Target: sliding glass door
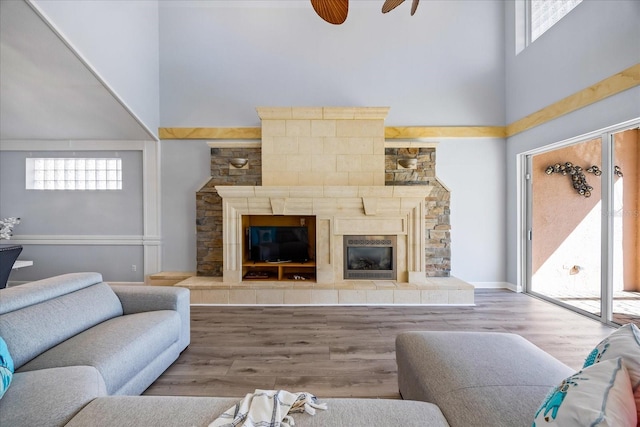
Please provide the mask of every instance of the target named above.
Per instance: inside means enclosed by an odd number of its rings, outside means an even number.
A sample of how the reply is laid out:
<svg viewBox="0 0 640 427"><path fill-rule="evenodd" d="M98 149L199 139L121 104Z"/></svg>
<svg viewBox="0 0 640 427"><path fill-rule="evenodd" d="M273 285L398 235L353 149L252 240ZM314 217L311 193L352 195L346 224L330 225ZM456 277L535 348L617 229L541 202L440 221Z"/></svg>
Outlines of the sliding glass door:
<svg viewBox="0 0 640 427"><path fill-rule="evenodd" d="M531 291L562 302L597 316L601 310L601 218L602 214L601 187L600 171L602 147L601 138L593 138L532 156L531 163L532 213L531 266Z"/></svg>
<svg viewBox="0 0 640 427"><path fill-rule="evenodd" d="M612 209L610 214L612 234L611 272L612 290L612 319L614 323L623 324L632 322L640 325L640 195L640 175L639 171L640 153L640 130L636 128L617 132L612 135L613 151L612 196Z"/></svg>
<svg viewBox="0 0 640 427"><path fill-rule="evenodd" d="M609 323L640 323L640 241L639 232L640 216L639 177L640 148L638 122L623 127L557 144L526 155L525 160L526 178L525 193L527 197L525 223L527 229L524 262L526 266L525 291Z"/></svg>

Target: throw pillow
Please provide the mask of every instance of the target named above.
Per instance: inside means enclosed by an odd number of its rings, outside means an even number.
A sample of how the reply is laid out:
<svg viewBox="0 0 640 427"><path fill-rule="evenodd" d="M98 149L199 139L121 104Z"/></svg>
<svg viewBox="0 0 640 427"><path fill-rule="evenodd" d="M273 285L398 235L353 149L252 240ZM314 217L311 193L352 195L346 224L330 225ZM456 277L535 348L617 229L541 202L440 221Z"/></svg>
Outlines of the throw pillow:
<svg viewBox="0 0 640 427"><path fill-rule="evenodd" d="M619 328L598 344L585 360L584 367L606 360L609 360L621 357L625 366L629 373L634 394L636 406L638 413L638 418L640 418L640 329L634 324L627 324Z"/></svg>
<svg viewBox="0 0 640 427"><path fill-rule="evenodd" d="M622 362L621 357L616 359L603 361L580 371L564 380L548 394L535 416L533 427L550 426L572 427L585 426L637 426L637 417L634 399L628 372Z"/></svg>
<svg viewBox="0 0 640 427"><path fill-rule="evenodd" d="M13 376L14 368L14 364L9 352L8 348L6 343L2 337L0 337L0 400L10 385Z"/></svg>
<svg viewBox="0 0 640 427"><path fill-rule="evenodd" d="M632 377L634 373L640 382L640 329L634 324L630 323L620 327L599 343L591 352L586 359L583 367L588 367L602 360L614 359L621 356Z"/></svg>

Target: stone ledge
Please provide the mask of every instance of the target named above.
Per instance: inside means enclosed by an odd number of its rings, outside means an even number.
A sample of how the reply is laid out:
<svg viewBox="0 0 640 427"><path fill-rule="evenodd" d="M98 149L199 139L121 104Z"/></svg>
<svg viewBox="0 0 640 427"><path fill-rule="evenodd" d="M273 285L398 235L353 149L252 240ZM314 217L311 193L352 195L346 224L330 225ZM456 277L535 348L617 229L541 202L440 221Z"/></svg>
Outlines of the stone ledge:
<svg viewBox="0 0 640 427"><path fill-rule="evenodd" d="M221 277L211 277L193 276L173 285L191 289L191 304L306 305L356 305L361 304L396 305L474 305L474 286L455 277L443 278L428 278L425 284L403 283L392 281L348 281L332 284L318 284L314 282L276 281L246 281L235 284L223 283Z"/></svg>
<svg viewBox="0 0 640 427"><path fill-rule="evenodd" d="M161 272L145 276L145 285L162 286L172 286L176 284L192 277L196 276L196 272Z"/></svg>

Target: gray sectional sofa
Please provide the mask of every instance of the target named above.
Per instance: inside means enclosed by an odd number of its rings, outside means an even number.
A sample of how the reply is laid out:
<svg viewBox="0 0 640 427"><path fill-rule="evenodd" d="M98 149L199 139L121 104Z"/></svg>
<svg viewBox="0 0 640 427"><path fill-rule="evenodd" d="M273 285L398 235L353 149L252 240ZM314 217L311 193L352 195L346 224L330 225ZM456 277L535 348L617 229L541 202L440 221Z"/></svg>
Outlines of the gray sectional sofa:
<svg viewBox="0 0 640 427"><path fill-rule="evenodd" d="M403 398L434 403L439 407L451 427L493 426L498 427L531 427L537 410L550 390L575 371L519 335L507 333L477 332L431 332L409 332L398 335L396 342L399 390Z"/></svg>
<svg viewBox="0 0 640 427"><path fill-rule="evenodd" d="M238 398L144 396L133 397L112 396L96 399L90 403L71 420L67 427L176 427L207 426L218 416L238 402ZM315 416L302 413L293 415L296 427L448 427L447 423L437 406L425 402L384 399L361 399L344 398L340 399L321 399L321 403L327 403L329 410L317 412Z"/></svg>
<svg viewBox="0 0 640 427"><path fill-rule="evenodd" d="M6 341L16 369L12 382L0 402L0 426L78 426L159 427L206 426L226 410L238 402L238 398L138 396L185 350L190 338L189 289L175 287L137 286L111 286L103 282L100 273L74 273L0 290L0 334ZM297 427L343 426L347 427L387 427L393 425L409 427L447 427L447 423L438 407L425 402L377 399L321 399L331 408L314 416L299 413L295 417Z"/></svg>
<svg viewBox="0 0 640 427"><path fill-rule="evenodd" d="M111 286L103 282L100 273L73 273L0 290L0 334L6 342L17 371L7 391L0 401L0 426L64 425L83 407L96 397L110 395L139 395L174 362L190 342L189 290L181 288L130 286Z"/></svg>

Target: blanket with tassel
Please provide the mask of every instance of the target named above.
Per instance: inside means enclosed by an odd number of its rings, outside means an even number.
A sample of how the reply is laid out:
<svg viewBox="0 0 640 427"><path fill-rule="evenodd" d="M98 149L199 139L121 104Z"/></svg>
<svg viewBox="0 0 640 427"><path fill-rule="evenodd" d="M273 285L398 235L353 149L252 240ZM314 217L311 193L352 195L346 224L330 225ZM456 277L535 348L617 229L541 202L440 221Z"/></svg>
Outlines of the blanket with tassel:
<svg viewBox="0 0 640 427"><path fill-rule="evenodd" d="M293 393L283 390L262 390L256 389L254 393L249 393L237 404L226 411L209 425L209 427L293 427L295 422L291 414L305 412L311 415L315 415L317 409L326 410L327 406L318 402L316 397L310 393L305 392Z"/></svg>

